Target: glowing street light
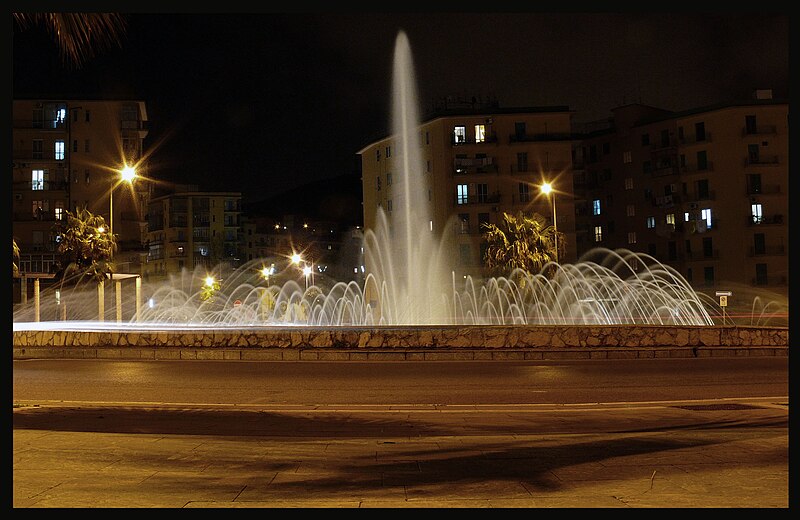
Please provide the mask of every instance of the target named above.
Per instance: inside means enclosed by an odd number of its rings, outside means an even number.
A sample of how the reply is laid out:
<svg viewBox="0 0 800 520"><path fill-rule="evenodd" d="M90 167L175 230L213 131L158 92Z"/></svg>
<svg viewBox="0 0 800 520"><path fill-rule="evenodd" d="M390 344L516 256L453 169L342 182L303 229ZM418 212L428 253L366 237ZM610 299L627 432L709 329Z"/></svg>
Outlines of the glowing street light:
<svg viewBox="0 0 800 520"><path fill-rule="evenodd" d="M302 257L301 255L297 253L293 253L290 258L292 263L296 265L299 265L302 261Z"/></svg>
<svg viewBox="0 0 800 520"><path fill-rule="evenodd" d="M205 279L205 286L208 287L213 288L215 280L212 276L207 276Z"/></svg>
<svg viewBox="0 0 800 520"><path fill-rule="evenodd" d="M264 267L260 270L262 275L265 279L268 285L269 283L269 278L273 273L274 275L274 264L273 264L269 267Z"/></svg>
<svg viewBox="0 0 800 520"><path fill-rule="evenodd" d="M554 240L555 250L555 255L556 263L558 263L558 238L556 209L555 192L553 189L551 184L545 181L540 187L540 191L551 200L553 211Z"/></svg>
<svg viewBox="0 0 800 520"><path fill-rule="evenodd" d="M134 167L126 165L123 169L119 171L121 181L132 184L137 175ZM109 233L113 241L113 191L116 183L112 180L109 195L110 202L109 225ZM112 246L111 255L113 259L113 248Z"/></svg>
<svg viewBox="0 0 800 520"><path fill-rule="evenodd" d="M308 280L310 275L312 275L312 269L309 265L305 265L303 268L303 273L305 277L305 281L306 289L308 289Z"/></svg>

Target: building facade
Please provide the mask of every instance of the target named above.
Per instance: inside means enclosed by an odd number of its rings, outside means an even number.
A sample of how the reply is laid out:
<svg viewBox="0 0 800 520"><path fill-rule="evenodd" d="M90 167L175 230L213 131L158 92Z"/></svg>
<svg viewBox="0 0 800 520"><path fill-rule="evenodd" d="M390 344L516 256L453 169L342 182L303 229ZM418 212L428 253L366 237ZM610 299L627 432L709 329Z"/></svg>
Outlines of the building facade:
<svg viewBox="0 0 800 520"><path fill-rule="evenodd" d="M56 226L65 220L65 212L84 208L106 219L117 238L118 248L114 256L117 272L139 273L145 252L143 247L146 229L145 214L152 186L146 180L143 143L147 133L148 116L144 102L133 100L64 100L33 99L13 101L12 192L12 233L20 249L20 267L22 272L54 272L56 260ZM138 178L132 184L120 183L120 172L126 165L136 168Z"/></svg>
<svg viewBox="0 0 800 520"><path fill-rule="evenodd" d="M498 224L504 213L540 214L551 225L555 216L558 231L565 235L565 256L562 261L570 262L576 260L575 221L572 157L575 143L571 126L572 113L565 107L500 108L496 107L443 109L429 117L418 127L424 182L432 217L429 230L437 236L454 239L458 251L451 267L458 275L485 276L483 223ZM392 151L395 139L388 137L370 144L358 152L361 157L364 222L365 229L375 229L377 208L384 208L391 222L393 212L399 211L397 183L401 174L402 161ZM551 183L555 191L555 198L542 194L539 188L546 182Z"/></svg>
<svg viewBox="0 0 800 520"><path fill-rule="evenodd" d="M188 187L188 191L181 191L180 186L175 192L154 197L149 203L147 241L148 249L147 260L142 273L145 279L164 278L170 273L180 273L183 268L191 271L200 266L211 269L220 263L226 262L237 268L240 262L239 247L241 238L240 234L241 192L209 192L197 191L195 187Z"/></svg>
<svg viewBox="0 0 800 520"><path fill-rule="evenodd" d="M737 104L723 104L677 113L640 105L628 105L614 110L608 128L587 134L581 145L582 166L575 179L578 255L598 246L647 253L678 271L697 289L710 295L736 287L755 287L788 296L788 103L771 99L769 94L760 93L759 99Z"/></svg>

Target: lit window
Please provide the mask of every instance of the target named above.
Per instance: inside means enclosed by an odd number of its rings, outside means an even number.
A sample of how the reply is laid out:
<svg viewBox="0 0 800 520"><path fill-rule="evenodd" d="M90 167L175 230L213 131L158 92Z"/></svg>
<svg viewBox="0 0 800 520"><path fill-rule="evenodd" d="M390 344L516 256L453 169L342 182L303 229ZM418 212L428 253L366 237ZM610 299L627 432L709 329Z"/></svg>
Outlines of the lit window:
<svg viewBox="0 0 800 520"><path fill-rule="evenodd" d="M457 187L457 204L468 204L468 184L458 184Z"/></svg>
<svg viewBox="0 0 800 520"><path fill-rule="evenodd" d="M454 129L454 143L462 143L466 142L466 126L455 126Z"/></svg>
<svg viewBox="0 0 800 520"><path fill-rule="evenodd" d="M485 126L483 125L475 125L475 138L476 142L484 142L485 140Z"/></svg>
<svg viewBox="0 0 800 520"><path fill-rule="evenodd" d="M751 205L751 214L753 223L760 224L763 219L763 214L762 205L759 203L755 203Z"/></svg>
<svg viewBox="0 0 800 520"><path fill-rule="evenodd" d="M631 244L635 244L637 241L636 232L629 232L628 235L628 243Z"/></svg>
<svg viewBox="0 0 800 520"><path fill-rule="evenodd" d="M673 213L671 213L666 215L666 223L674 226L675 224L675 214Z"/></svg>
<svg viewBox="0 0 800 520"><path fill-rule="evenodd" d="M32 190L44 190L44 170L32 170Z"/></svg>
<svg viewBox="0 0 800 520"><path fill-rule="evenodd" d="M520 202L527 202L531 201L529 185L526 183L519 183L519 196Z"/></svg>
<svg viewBox="0 0 800 520"><path fill-rule="evenodd" d="M646 224L647 228L654 228L655 226L655 217L653 216L648 216L646 220Z"/></svg>
<svg viewBox="0 0 800 520"><path fill-rule="evenodd" d="M63 160L65 157L65 144L63 140L58 140L60 141L55 141L54 146L54 156L55 160Z"/></svg>
<svg viewBox="0 0 800 520"><path fill-rule="evenodd" d="M706 221L706 228L709 229L712 227L711 213L711 209L710 208L706 208L701 210L701 219Z"/></svg>
<svg viewBox="0 0 800 520"><path fill-rule="evenodd" d="M593 202L593 215L600 215L601 213L600 200L598 199L594 199Z"/></svg>
<svg viewBox="0 0 800 520"><path fill-rule="evenodd" d="M595 226L594 229L594 241L597 242L601 242L602 240L602 226Z"/></svg>
<svg viewBox="0 0 800 520"><path fill-rule="evenodd" d="M56 220L63 220L64 216L64 205L63 201L56 201L54 211Z"/></svg>
<svg viewBox="0 0 800 520"><path fill-rule="evenodd" d="M635 205L631 204L628 204L626 208L626 215L630 217L635 216Z"/></svg>
<svg viewBox="0 0 800 520"><path fill-rule="evenodd" d="M687 222L689 221L690 217L690 213L688 212L684 212L684 221Z"/></svg>
<svg viewBox="0 0 800 520"><path fill-rule="evenodd" d="M631 153L630 151L627 151L623 153L623 162L627 164L632 162L632 158Z"/></svg>
<svg viewBox="0 0 800 520"><path fill-rule="evenodd" d="M625 189L628 190L632 190L633 188L633 178L629 178L631 177L625 179Z"/></svg>

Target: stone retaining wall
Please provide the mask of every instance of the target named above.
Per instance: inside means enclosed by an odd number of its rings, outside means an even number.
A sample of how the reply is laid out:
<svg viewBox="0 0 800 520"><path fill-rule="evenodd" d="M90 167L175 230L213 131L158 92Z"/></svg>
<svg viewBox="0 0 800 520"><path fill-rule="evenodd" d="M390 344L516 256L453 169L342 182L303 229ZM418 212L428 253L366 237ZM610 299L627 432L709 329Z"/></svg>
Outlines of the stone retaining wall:
<svg viewBox="0 0 800 520"><path fill-rule="evenodd" d="M234 347L238 349L355 349L362 350L421 349L515 349L592 348L699 347L788 347L788 328L695 326L689 327L661 326L404 326L387 327L360 327L346 328L302 327L184 330L165 330L129 329L96 331L48 330L13 331L13 347L61 347L120 348L155 347L224 349Z"/></svg>

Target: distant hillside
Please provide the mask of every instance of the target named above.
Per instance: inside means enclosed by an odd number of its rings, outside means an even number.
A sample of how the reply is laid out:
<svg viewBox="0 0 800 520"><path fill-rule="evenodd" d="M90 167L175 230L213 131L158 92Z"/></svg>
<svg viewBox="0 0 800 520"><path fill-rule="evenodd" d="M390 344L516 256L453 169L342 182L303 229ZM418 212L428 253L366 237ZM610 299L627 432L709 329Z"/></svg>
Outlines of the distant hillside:
<svg viewBox="0 0 800 520"><path fill-rule="evenodd" d="M362 194L362 184L359 175L350 174L314 182L261 200L243 204L245 213L250 216L264 216L278 218L288 214L300 215L308 217L334 221L350 226L363 225Z"/></svg>

